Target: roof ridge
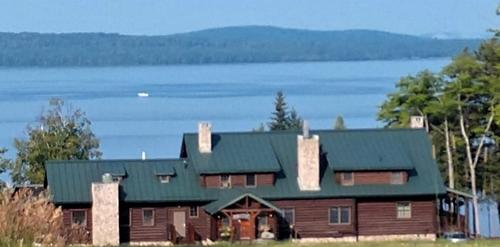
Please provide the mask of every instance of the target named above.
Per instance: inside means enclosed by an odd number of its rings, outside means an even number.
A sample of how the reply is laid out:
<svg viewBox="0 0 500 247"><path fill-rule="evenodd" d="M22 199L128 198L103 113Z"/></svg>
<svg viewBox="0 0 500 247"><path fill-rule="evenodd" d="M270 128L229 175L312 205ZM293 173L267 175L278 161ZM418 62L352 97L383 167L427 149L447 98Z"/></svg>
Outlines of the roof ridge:
<svg viewBox="0 0 500 247"><path fill-rule="evenodd" d="M138 159L100 159L80 160L49 160L48 159L47 164L52 164L73 163L84 163L89 162L108 163L129 162L149 162L170 161L177 161L182 162L188 160L184 158L155 158L153 159L144 159L146 160Z"/></svg>
<svg viewBox="0 0 500 247"><path fill-rule="evenodd" d="M357 128L355 129L345 129L341 130L331 129L311 129L310 132L312 133L317 132L315 133L328 132L370 132L403 131L424 131L420 128ZM212 134L236 135L246 134L250 135L267 134L282 134L301 133L301 130L277 130L275 131L228 131L212 132ZM197 135L197 132L187 132L182 135Z"/></svg>

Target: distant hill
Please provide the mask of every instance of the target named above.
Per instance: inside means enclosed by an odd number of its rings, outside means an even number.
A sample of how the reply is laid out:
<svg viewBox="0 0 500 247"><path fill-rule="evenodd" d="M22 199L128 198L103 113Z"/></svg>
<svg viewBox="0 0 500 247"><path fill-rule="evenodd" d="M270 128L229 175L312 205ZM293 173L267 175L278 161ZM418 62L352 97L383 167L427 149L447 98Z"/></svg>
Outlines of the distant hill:
<svg viewBox="0 0 500 247"><path fill-rule="evenodd" d="M0 33L0 66L104 66L188 64L277 62L310 61L386 60L442 57L451 57L466 47L476 49L481 40L475 39L436 39L368 30L320 31L290 29L262 26L242 26L211 29L193 32L160 36L147 36L98 33L77 33L55 34L27 33Z"/></svg>

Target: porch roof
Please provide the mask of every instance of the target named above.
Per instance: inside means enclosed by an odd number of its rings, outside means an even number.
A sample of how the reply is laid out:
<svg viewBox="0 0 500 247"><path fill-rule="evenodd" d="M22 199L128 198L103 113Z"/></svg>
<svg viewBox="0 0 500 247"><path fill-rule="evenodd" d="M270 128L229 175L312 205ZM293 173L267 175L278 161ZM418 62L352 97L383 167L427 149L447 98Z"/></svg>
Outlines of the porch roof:
<svg viewBox="0 0 500 247"><path fill-rule="evenodd" d="M250 193L227 193L219 199L208 204L203 207L208 213L213 215L214 214L235 203L246 197L248 197L277 212L281 212L281 210L270 202Z"/></svg>

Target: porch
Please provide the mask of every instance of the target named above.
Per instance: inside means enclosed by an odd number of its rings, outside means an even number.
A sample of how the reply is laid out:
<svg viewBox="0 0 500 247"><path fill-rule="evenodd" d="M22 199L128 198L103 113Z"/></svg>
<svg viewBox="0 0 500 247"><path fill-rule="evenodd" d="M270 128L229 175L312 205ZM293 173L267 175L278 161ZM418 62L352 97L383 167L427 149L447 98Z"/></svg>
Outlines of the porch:
<svg viewBox="0 0 500 247"><path fill-rule="evenodd" d="M213 215L214 221L211 234L213 239L236 241L250 241L258 239L273 240L277 239L278 235L278 217L281 210L269 202L252 194L247 193L234 196L227 196L209 204L204 207L206 211Z"/></svg>

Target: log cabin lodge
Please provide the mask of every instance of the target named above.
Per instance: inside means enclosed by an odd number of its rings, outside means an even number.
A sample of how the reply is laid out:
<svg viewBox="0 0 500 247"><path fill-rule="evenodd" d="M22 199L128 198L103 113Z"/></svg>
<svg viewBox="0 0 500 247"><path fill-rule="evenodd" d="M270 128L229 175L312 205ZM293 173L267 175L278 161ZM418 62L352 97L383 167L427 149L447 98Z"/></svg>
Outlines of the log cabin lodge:
<svg viewBox="0 0 500 247"><path fill-rule="evenodd" d="M62 207L65 227L81 226L87 230L89 243L97 245L117 245L121 243L161 244L168 243L192 243L196 241L275 239L295 239L299 241L353 241L399 239L435 239L439 226L438 208L439 200L447 191L432 155L429 137L417 119L412 119L412 124L418 128L398 129L309 130L297 131L250 132L234 132L212 133L211 123L199 123L198 133L187 133L183 135L179 158L167 159L52 161L46 163L46 184L55 204Z"/></svg>

